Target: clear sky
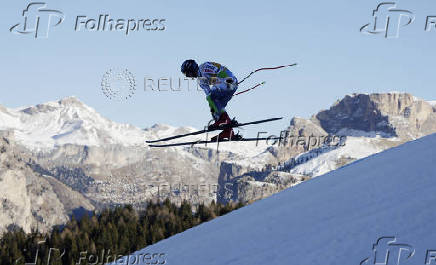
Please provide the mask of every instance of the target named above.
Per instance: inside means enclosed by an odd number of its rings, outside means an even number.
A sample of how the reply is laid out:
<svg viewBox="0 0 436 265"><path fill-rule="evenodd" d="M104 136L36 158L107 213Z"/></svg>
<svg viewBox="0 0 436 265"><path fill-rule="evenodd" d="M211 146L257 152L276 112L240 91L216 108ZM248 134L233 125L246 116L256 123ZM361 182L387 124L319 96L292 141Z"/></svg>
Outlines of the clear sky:
<svg viewBox="0 0 436 265"><path fill-rule="evenodd" d="M299 62L299 67L258 73L239 88L244 89L257 82L266 81L266 85L256 90L233 98L228 107L229 114L243 121L279 116L287 117L285 121L263 126L266 131L274 133L288 124L291 116L309 117L320 109L324 109L346 94L357 92L374 92L405 91L428 100L435 99L436 67L436 28L425 32L426 16L436 16L436 2L432 0L397 0L398 8L412 11L416 17L413 23L401 29L399 38L386 39L381 35L362 34L359 30L362 26L373 21L372 12L380 2L371 0L254 1L165 1L135 0L119 1L47 0L48 8L62 11L66 17L63 23L50 29L48 39L36 39L29 35L12 34L9 29L14 25L23 21L22 12L30 1L16 0L4 0L0 12L1 59L0 64L0 104L9 107L31 105L74 95L106 117L119 122L130 123L143 128L157 123L201 127L211 118L203 93L194 91L166 92L144 91L144 77L171 77L175 79L181 77L179 70L184 59L192 58L201 62L210 60L224 64L240 78L257 68ZM133 32L127 36L121 32L73 31L77 15L97 18L101 14L108 14L111 18L137 19L164 18L166 29L158 32L144 31ZM137 92L129 101L111 101L103 95L100 85L104 73L111 67L127 68L136 76Z"/></svg>

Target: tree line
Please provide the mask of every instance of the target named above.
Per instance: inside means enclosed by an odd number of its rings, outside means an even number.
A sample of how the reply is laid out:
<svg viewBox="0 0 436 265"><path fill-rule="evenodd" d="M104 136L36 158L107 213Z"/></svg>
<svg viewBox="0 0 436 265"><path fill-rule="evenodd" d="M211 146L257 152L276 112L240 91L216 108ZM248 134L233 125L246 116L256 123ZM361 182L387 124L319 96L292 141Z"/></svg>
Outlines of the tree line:
<svg viewBox="0 0 436 265"><path fill-rule="evenodd" d="M211 220L243 206L243 203L229 203L225 205L213 202L207 206L203 204L197 206L195 213L190 202L184 201L178 206L168 200L161 202L148 202L145 210L141 212L137 211L130 205L104 210L97 214L83 216L79 221L73 216L67 224L53 228L50 233L40 233L36 231L27 234L21 229L14 229L3 234L0 240L0 265L23 264L47 265L102 264L113 262L119 258L200 224ZM151 253L146 257L141 257L155 264L165 264L165 253Z"/></svg>

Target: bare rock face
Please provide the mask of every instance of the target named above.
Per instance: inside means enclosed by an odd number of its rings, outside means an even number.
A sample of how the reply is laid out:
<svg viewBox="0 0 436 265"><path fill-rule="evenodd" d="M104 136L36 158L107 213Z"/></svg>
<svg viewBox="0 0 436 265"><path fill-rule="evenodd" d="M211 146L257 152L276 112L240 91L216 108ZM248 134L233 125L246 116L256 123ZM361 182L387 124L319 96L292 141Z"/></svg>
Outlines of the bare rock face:
<svg viewBox="0 0 436 265"><path fill-rule="evenodd" d="M288 130L290 135L298 136L323 135L327 134L325 130L316 123L310 120L302 119L304 118L302 118L295 117L291 119L290 126Z"/></svg>
<svg viewBox="0 0 436 265"><path fill-rule="evenodd" d="M163 200L169 197L176 204L188 199L192 204L209 203L216 198L216 193L201 193L198 187L211 186L217 183L218 167L213 161L215 153L200 149L192 149L190 153L181 153L171 149L165 150L160 150L141 147L132 147L116 145L110 145L102 147L94 146L64 145L47 152L34 154L40 167L37 171L51 176L58 181L65 184L75 191L81 193L86 197L92 199L93 204L98 208L110 207L115 205L130 204L139 209L146 205L147 200Z"/></svg>
<svg viewBox="0 0 436 265"><path fill-rule="evenodd" d="M0 135L0 192L1 196L0 213L0 233L16 227L22 228L25 232L29 232L33 229L44 232L49 230L55 225L59 225L64 223L69 219L69 215L73 209L81 207L92 210L93 206L79 194L71 191L68 187L36 172L28 165L29 157L22 153L15 144L12 134L3 131Z"/></svg>
<svg viewBox="0 0 436 265"><path fill-rule="evenodd" d="M311 119L314 123L318 123L326 132L333 134L341 133L346 134L350 131L374 132L381 133L386 136L396 136L406 139L415 139L436 131L436 112L433 106L428 102L416 98L410 94L404 93L386 93L384 94L359 94L349 95L339 101L328 110L321 111Z"/></svg>
<svg viewBox="0 0 436 265"><path fill-rule="evenodd" d="M49 229L52 225L64 223L69 218L64 214L64 207L53 191L50 184L44 178L33 172L31 168L26 165L19 153L15 153L14 146L11 139L3 137L0 140L0 147L1 151L0 158L1 162L0 167L0 194L2 194L2 201L0 213L0 231L2 232L10 226L20 226L25 232L30 232L33 227L43 231Z"/></svg>
<svg viewBox="0 0 436 265"><path fill-rule="evenodd" d="M282 190L296 185L308 179L306 176L284 172L274 171L270 171L263 174L259 174L256 172L249 172L237 178L233 179L231 183L227 183L226 187L226 191L229 196L227 201L240 201L245 203L250 202L268 197Z"/></svg>

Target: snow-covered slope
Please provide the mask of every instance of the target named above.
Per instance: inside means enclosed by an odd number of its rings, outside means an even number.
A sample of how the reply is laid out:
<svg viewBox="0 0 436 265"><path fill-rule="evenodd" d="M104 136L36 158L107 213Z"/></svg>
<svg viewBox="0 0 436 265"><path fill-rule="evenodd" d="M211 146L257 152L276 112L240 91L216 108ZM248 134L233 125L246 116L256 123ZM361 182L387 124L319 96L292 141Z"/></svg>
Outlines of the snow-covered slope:
<svg viewBox="0 0 436 265"><path fill-rule="evenodd" d="M291 169L289 172L293 174L300 174L313 177L322 175L341 166L342 165L337 163L340 161L344 161L344 163L355 160L364 158L371 155L382 151L386 149L386 143L395 144L400 140L396 138L387 139L383 139L379 137L369 138L371 137L348 137L345 145L337 148L326 148L326 152L319 154L319 155L315 152L306 152L289 161L298 161L305 160L306 162Z"/></svg>
<svg viewBox="0 0 436 265"><path fill-rule="evenodd" d="M398 259L398 247L404 247L399 264L425 264L427 251L436 249L435 211L436 197L434 190L436 183L436 133L363 159L318 178L313 179L224 216L179 234L135 253L130 258L139 257L145 253L164 253L167 265L182 264L214 264L218 265L249 264L373 264L374 253L385 256L387 249L391 249L389 264L396 264L393 259ZM383 238L375 245L380 237L395 237L396 242L388 243L389 239ZM413 255L408 260L406 256L413 251Z"/></svg>

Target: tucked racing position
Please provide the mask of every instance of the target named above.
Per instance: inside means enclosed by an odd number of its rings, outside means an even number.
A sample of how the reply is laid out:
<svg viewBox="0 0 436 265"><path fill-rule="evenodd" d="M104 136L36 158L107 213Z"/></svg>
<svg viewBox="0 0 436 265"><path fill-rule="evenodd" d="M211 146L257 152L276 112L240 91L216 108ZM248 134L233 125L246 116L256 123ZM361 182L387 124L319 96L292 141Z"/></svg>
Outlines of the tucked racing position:
<svg viewBox="0 0 436 265"><path fill-rule="evenodd" d="M284 65L275 67L261 68L251 72L250 74L238 82L238 80L228 68L220 64L213 62L208 62L198 65L194 60L190 59L183 62L181 67L181 71L186 77L193 78L197 78L200 87L204 90L214 122L206 128L202 130L185 133L158 139L148 140L146 142L150 147L157 148L204 144L223 141L236 141L241 142L277 140L282 138L267 137L245 138L238 134L234 134L233 128L240 128L244 126L265 123L284 119L281 117L258 120L242 123L238 123L235 119L231 119L227 113L225 108L234 95L239 95L245 93L265 84L264 81L248 89L235 93L239 85L255 73L264 70L273 70L297 65L298 64ZM222 130L219 134L211 138L211 140L203 140L199 139L194 141L158 144L154 144L160 142L165 142L189 136L198 135L218 130Z"/></svg>
<svg viewBox="0 0 436 265"><path fill-rule="evenodd" d="M205 93L210 109L213 118L215 122L207 129L217 129L224 126L226 128L216 136L211 139L212 141L229 140L238 140L242 138L239 134L234 134L233 127L238 124L235 119L232 120L227 113L225 108L233 96L238 87L238 80L228 68L220 64L213 62L206 62L200 65L197 64L195 60L190 59L183 62L181 67L181 71L186 77L197 78L198 83Z"/></svg>

